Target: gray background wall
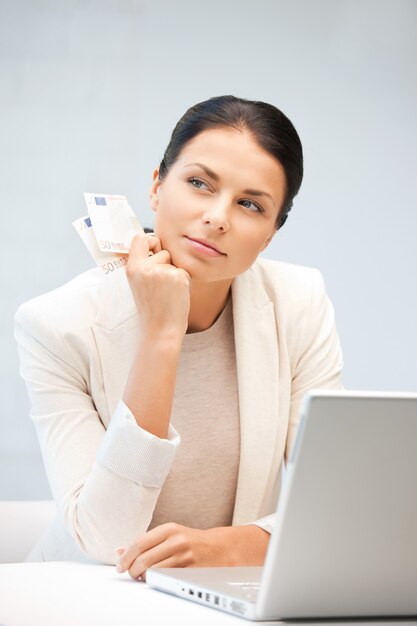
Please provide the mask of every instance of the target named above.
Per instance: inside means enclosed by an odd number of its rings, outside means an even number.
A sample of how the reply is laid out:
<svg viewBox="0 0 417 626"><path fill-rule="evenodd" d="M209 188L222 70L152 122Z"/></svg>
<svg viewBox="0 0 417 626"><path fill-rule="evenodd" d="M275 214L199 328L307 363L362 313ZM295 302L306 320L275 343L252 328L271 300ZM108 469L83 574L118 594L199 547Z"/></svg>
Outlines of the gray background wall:
<svg viewBox="0 0 417 626"><path fill-rule="evenodd" d="M416 202L417 198L417 2L413 0L215 0L202 4L189 0L20 0L0 0L0 100L2 105L0 152L1 192L1 335L0 500L49 497L23 383L19 380L17 355L13 338L13 315L19 303L59 285L93 265L70 223L84 213L83 190L126 194L143 224L153 224L147 198L153 168L158 164L174 124L190 105L209 97L228 93L274 103L291 117L304 144L306 172L303 187L285 228L278 235L264 256L321 268L333 301L345 356L345 386L358 389L417 390Z"/></svg>

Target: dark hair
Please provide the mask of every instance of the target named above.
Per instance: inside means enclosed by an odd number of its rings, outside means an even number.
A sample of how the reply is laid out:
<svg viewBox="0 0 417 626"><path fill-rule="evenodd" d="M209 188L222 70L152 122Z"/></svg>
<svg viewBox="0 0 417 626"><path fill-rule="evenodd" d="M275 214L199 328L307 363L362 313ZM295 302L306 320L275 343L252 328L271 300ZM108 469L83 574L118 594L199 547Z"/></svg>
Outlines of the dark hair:
<svg viewBox="0 0 417 626"><path fill-rule="evenodd" d="M230 127L239 130L248 130L253 136L258 145L278 160L284 169L286 180L286 187L284 200L279 212L276 224L278 230L285 222L293 204L293 200L300 188L303 176L303 157L301 141L291 121L278 109L273 105L260 101L253 101L228 95L214 97L190 107L176 125L173 131L159 168L159 179L163 180L187 143L201 132L209 129L221 127Z"/></svg>

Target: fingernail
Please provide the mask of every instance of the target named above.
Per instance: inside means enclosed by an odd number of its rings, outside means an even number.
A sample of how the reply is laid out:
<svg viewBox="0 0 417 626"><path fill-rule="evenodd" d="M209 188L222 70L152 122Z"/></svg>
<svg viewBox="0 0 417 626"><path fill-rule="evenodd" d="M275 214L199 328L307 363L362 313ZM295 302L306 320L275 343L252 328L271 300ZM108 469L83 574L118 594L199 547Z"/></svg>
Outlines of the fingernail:
<svg viewBox="0 0 417 626"><path fill-rule="evenodd" d="M116 566L116 571L119 573L123 573L124 571L124 570L121 564L119 562Z"/></svg>
<svg viewBox="0 0 417 626"><path fill-rule="evenodd" d="M126 548L124 547L117 547L116 549L115 547L115 552L119 555L123 554L126 550Z"/></svg>

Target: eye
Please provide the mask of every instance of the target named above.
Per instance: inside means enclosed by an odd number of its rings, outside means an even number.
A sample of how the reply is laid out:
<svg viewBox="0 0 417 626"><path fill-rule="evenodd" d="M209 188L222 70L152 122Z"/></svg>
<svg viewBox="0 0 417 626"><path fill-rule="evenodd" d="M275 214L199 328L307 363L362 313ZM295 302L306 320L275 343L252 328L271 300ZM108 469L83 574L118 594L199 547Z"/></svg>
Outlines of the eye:
<svg viewBox="0 0 417 626"><path fill-rule="evenodd" d="M253 212L257 212L261 213L265 210L258 204L250 200L246 199L244 200L238 201L246 208ZM255 208L250 209L250 205L251 205Z"/></svg>
<svg viewBox="0 0 417 626"><path fill-rule="evenodd" d="M201 179L196 177L193 177L188 180L189 183L190 181L191 185L198 189L202 189L204 184L205 185L207 189L207 187L206 183Z"/></svg>

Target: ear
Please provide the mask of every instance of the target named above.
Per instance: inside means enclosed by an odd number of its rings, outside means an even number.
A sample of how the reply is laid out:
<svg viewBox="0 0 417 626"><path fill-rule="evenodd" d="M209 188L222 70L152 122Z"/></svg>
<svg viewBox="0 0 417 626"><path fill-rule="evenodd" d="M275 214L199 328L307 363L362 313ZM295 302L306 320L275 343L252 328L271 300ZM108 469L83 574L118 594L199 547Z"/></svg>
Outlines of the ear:
<svg viewBox="0 0 417 626"><path fill-rule="evenodd" d="M159 197L159 193L161 182L159 179L159 170L160 169L156 168L153 173L153 182L151 187L149 196L150 200L150 203L152 210L156 211L158 207Z"/></svg>

